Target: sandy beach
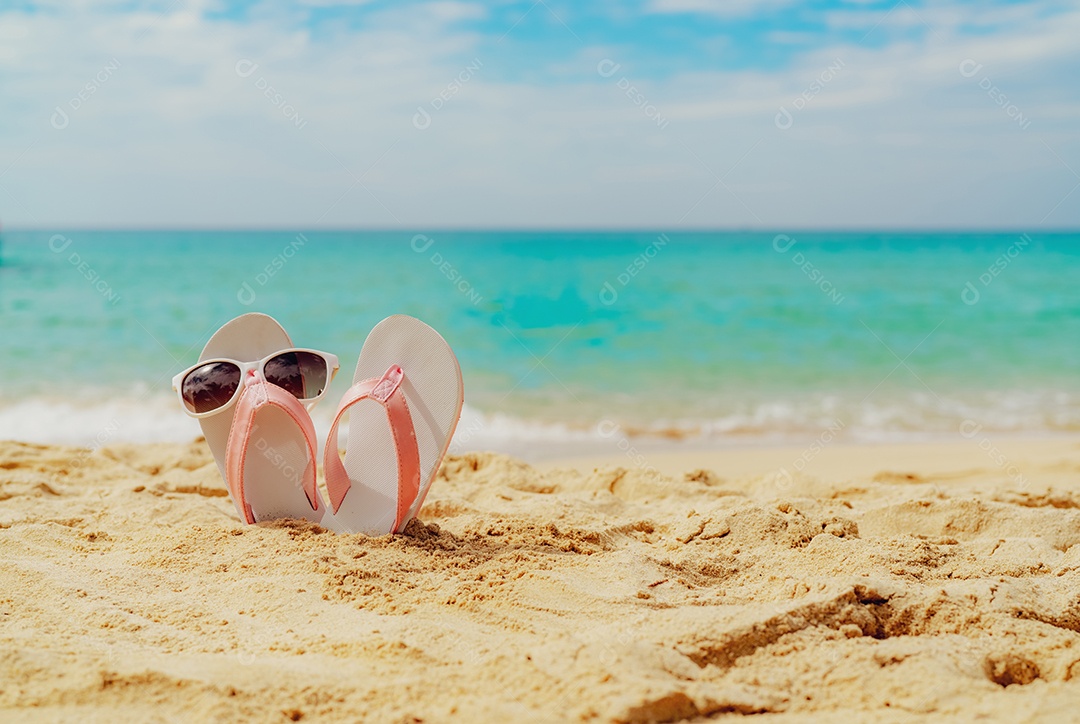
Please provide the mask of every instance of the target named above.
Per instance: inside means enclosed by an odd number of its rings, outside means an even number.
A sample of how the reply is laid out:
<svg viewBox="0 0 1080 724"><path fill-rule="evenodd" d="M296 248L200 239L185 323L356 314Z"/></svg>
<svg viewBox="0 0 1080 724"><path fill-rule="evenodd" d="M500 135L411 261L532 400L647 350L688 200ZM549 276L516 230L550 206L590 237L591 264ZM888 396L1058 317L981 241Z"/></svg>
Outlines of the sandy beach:
<svg viewBox="0 0 1080 724"><path fill-rule="evenodd" d="M241 526L204 444L117 445L96 450L0 442L0 718L9 721L481 721L698 721L761 715L769 721L1076 721L1080 696L1080 442L1061 439L981 441L975 437L947 444L829 447L808 457L802 449L655 454L645 464L624 455L531 467L505 456L472 453L447 459L419 519L404 535L382 538L335 535L303 523Z"/></svg>

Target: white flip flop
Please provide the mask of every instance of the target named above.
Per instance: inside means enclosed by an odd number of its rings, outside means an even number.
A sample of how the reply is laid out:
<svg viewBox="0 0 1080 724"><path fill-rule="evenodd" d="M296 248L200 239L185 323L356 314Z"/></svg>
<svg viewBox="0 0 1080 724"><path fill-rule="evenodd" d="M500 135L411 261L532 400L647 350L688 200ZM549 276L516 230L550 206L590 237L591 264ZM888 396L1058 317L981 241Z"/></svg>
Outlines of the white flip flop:
<svg viewBox="0 0 1080 724"><path fill-rule="evenodd" d="M459 363L447 342L432 328L416 318L396 314L383 320L372 330L363 345L352 386L340 402L324 452L327 489L337 531L379 535L401 531L419 511L448 448L459 419L463 403L463 384ZM338 425L346 411L349 415L349 431L344 462L339 454Z"/></svg>
<svg viewBox="0 0 1080 724"><path fill-rule="evenodd" d="M316 434L308 411L296 397L252 371L241 382L244 388L230 408L199 420L202 430L239 514L248 523L283 518L307 519L320 524L328 511L316 487ZM249 364L294 347L290 337L276 320L264 314L248 313L227 322L208 341L198 360L230 359Z"/></svg>

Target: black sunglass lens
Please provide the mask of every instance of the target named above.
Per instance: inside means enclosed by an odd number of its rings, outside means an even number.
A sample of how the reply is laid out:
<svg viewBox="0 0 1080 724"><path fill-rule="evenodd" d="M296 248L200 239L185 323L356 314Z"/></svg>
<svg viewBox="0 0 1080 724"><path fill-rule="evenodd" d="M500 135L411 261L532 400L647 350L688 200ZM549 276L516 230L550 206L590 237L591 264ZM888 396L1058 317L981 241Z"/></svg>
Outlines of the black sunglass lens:
<svg viewBox="0 0 1080 724"><path fill-rule="evenodd" d="M227 404L235 394L241 379L241 371L235 364L224 362L211 362L197 368L187 375L182 384L182 395L188 411L198 414L213 411Z"/></svg>
<svg viewBox="0 0 1080 724"><path fill-rule="evenodd" d="M318 354L296 351L277 355L266 363L264 373L267 381L284 389L301 400L312 400L323 392L327 383L328 372L326 360Z"/></svg>

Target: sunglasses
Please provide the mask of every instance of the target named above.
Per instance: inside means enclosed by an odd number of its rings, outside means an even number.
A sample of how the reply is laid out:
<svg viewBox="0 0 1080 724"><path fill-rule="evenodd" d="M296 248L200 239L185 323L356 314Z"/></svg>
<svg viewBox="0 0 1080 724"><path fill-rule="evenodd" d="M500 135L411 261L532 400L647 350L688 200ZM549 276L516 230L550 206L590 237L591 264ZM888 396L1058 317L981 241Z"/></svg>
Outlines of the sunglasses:
<svg viewBox="0 0 1080 724"><path fill-rule="evenodd" d="M335 355L315 350L297 348L279 351L257 362L244 362L228 359L204 360L173 378L173 384L187 413L192 417L201 418L224 411L234 403L243 387L243 377L254 370L259 370L266 381L285 390L307 405L312 405L322 397L339 368L338 359Z"/></svg>

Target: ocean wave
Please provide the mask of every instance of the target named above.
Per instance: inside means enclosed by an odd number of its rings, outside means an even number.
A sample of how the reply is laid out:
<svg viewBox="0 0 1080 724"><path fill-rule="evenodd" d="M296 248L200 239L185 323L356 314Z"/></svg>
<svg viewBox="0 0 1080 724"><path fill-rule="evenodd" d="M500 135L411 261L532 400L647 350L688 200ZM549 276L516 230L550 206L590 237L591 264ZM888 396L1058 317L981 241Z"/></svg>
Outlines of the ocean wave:
<svg viewBox="0 0 1080 724"><path fill-rule="evenodd" d="M601 452L626 439L648 447L686 443L724 447L752 444L800 442L828 431L833 440L855 442L881 442L952 437L965 425L991 433L1016 434L1047 434L1080 432L1080 394L1061 391L1012 391L983 393L950 398L921 394L867 402L830 395L738 403L719 415L698 419L649 419L646 414L572 419L563 422L536 420L505 413L484 411L466 405L450 449L453 453L487 449L534 459ZM0 403L0 438L37 443L95 447L122 442L189 442L201 434L198 422L181 413L174 398L165 396L82 399L32 398ZM327 405L312 412L316 428L323 440L330 427L332 411Z"/></svg>

